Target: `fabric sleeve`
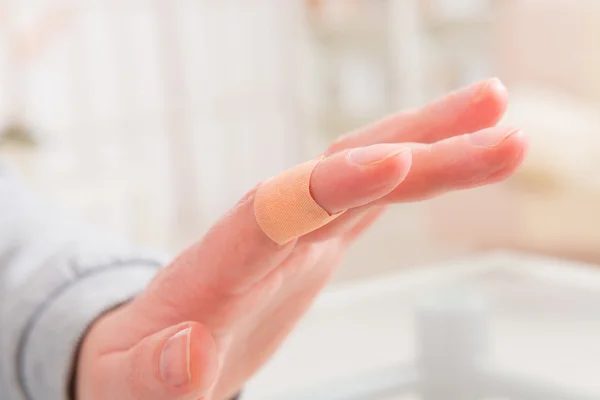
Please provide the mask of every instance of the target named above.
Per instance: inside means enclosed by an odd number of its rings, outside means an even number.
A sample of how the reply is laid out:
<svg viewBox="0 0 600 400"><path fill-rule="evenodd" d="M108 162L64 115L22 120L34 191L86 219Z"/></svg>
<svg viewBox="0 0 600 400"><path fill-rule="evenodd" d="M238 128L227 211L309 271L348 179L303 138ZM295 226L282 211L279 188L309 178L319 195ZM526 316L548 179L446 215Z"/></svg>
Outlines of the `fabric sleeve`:
<svg viewBox="0 0 600 400"><path fill-rule="evenodd" d="M117 241L86 226L76 223L76 219L66 215L29 192L6 168L0 165L0 379L0 398L15 400L64 400L68 398L69 381L78 344L91 323L102 313L127 301L143 290L158 270L168 259L165 255L135 250L127 243Z"/></svg>

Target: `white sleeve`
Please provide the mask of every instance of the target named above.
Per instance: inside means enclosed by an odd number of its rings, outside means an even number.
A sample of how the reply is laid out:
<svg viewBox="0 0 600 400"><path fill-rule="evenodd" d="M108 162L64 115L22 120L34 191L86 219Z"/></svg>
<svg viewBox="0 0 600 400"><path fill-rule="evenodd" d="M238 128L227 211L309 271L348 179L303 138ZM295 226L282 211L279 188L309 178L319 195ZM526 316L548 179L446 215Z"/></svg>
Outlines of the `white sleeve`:
<svg viewBox="0 0 600 400"><path fill-rule="evenodd" d="M0 399L22 400L67 400L68 386L77 348L82 336L93 321L104 312L128 300L144 289L156 272L167 261L165 256L134 251L126 244L117 243L69 218L31 194L0 163Z"/></svg>

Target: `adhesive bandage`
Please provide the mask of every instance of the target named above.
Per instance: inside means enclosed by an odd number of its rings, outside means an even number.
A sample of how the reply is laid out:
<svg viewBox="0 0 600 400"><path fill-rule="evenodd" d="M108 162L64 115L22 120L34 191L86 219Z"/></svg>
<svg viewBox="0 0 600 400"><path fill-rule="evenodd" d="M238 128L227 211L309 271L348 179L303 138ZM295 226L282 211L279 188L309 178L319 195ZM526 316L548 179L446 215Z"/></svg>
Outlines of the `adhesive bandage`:
<svg viewBox="0 0 600 400"><path fill-rule="evenodd" d="M331 215L314 200L310 192L310 183L312 172L322 158L302 163L264 182L258 187L254 200L254 209L256 221L265 234L276 243L283 244L319 228L339 217L344 211Z"/></svg>

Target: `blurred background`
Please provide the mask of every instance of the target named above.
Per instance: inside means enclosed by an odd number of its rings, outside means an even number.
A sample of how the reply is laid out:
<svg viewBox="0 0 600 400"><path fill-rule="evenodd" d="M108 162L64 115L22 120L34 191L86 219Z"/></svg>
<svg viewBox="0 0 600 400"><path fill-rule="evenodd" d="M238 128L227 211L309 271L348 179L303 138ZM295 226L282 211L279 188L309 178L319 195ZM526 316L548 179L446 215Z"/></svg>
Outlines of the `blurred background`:
<svg viewBox="0 0 600 400"><path fill-rule="evenodd" d="M503 184L445 196L426 203L397 205L355 246L336 280L355 280L412 265L452 258L490 249L515 249L600 263L600 184L598 177L600 157L600 0L245 0L153 0L86 2L0 0L0 156L17 170L39 192L97 226L158 249L174 252L197 238L247 190L259 181L320 152L336 137L401 108L418 106L441 94L481 78L498 75L509 89L511 101L504 123L522 126L532 140L531 153L520 173Z"/></svg>

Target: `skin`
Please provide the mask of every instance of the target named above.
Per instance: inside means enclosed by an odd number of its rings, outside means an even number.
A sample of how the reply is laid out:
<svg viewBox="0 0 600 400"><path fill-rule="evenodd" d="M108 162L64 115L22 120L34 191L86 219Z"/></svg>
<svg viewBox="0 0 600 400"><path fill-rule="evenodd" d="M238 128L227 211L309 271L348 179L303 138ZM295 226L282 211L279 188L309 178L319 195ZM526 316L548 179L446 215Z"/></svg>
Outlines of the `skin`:
<svg viewBox="0 0 600 400"><path fill-rule="evenodd" d="M348 209L341 217L322 228L284 245L276 245L258 228L253 211L253 190L215 224L201 240L188 248L158 274L146 290L131 302L99 318L90 329L83 343L78 363L76 388L78 399L121 399L224 400L237 393L245 383L274 353L329 280L349 246L381 215L388 204L424 200L447 192L496 183L512 175L523 160L527 145L523 133L516 128L495 126L507 107L507 91L497 79L489 79L459 90L418 109L406 111L344 136L332 144L312 174L311 192L315 200L330 213ZM161 352L170 336L187 328L188 346L180 346L180 364L161 364ZM165 381L165 373L170 377L184 375L176 387ZM351 152L355 148L366 148L368 155Z"/></svg>

